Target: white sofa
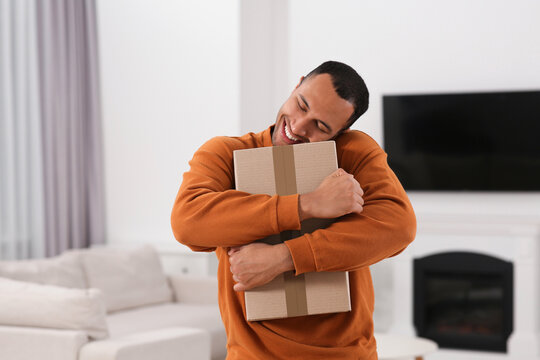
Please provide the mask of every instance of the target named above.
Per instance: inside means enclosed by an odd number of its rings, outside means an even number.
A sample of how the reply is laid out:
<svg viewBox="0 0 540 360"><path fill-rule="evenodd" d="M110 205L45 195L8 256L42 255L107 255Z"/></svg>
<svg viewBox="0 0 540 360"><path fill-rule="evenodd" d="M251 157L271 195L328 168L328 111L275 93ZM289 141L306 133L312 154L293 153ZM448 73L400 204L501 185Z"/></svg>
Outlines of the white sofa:
<svg viewBox="0 0 540 360"><path fill-rule="evenodd" d="M176 274L164 275L157 252L150 245L129 249L97 248L69 251L57 257L37 260L0 262L0 359L21 360L51 359L60 360L181 360L223 360L226 356L226 338L217 303L217 279L213 277L195 277Z"/></svg>

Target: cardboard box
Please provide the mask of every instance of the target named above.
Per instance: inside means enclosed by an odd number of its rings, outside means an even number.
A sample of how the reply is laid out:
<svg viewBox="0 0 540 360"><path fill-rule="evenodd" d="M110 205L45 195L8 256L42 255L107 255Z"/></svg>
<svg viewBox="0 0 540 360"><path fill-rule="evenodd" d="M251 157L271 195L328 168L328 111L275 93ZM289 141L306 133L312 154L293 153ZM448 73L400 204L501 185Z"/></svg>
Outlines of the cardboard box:
<svg viewBox="0 0 540 360"><path fill-rule="evenodd" d="M234 151L234 164L236 189L254 194L283 195L308 193L316 189L325 177L329 175L337 169L337 158L334 140L325 142L309 143L287 146L267 147ZM246 314L247 320L254 321L317 314L351 311L348 272L318 272L302 274L296 277L291 270L279 276L266 285L245 292ZM326 219L310 219L303 222L301 231L287 231L259 240L273 245L329 225L333 221Z"/></svg>

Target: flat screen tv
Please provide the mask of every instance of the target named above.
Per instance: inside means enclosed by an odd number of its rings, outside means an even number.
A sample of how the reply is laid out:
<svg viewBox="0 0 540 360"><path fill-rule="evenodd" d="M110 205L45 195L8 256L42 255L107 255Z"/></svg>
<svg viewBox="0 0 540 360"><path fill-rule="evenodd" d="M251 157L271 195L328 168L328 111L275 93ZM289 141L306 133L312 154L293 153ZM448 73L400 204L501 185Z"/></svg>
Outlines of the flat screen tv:
<svg viewBox="0 0 540 360"><path fill-rule="evenodd" d="M389 164L407 190L444 191L540 191L540 91L517 91L509 92L409 95L393 95L383 96L384 149L388 154Z"/></svg>

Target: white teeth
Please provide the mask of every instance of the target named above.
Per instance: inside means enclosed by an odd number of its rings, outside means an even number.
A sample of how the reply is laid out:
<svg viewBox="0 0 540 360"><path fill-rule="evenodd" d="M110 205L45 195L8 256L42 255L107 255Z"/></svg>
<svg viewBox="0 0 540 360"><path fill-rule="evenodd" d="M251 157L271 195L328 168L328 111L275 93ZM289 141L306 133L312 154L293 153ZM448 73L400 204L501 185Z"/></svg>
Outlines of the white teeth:
<svg viewBox="0 0 540 360"><path fill-rule="evenodd" d="M292 135L289 131L289 130L286 124L285 123L284 130L285 128L285 133L288 138L293 141L299 141L299 139L298 139L293 136Z"/></svg>

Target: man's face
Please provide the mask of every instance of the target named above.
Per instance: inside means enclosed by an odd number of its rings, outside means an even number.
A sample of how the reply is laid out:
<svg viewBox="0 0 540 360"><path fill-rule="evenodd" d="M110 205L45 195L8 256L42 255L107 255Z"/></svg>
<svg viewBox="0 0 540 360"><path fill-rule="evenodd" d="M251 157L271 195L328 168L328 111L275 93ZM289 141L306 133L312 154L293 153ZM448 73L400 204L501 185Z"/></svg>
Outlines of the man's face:
<svg viewBox="0 0 540 360"><path fill-rule="evenodd" d="M352 104L339 96L334 89L330 75L326 74L319 74L302 80L279 110L272 136L272 142L274 146L283 145L289 145L306 142L315 142L329 140L335 136L344 128L354 109Z"/></svg>

